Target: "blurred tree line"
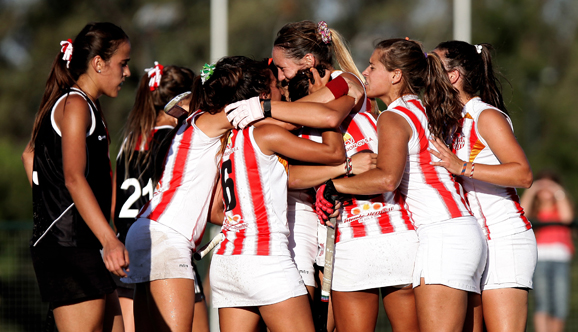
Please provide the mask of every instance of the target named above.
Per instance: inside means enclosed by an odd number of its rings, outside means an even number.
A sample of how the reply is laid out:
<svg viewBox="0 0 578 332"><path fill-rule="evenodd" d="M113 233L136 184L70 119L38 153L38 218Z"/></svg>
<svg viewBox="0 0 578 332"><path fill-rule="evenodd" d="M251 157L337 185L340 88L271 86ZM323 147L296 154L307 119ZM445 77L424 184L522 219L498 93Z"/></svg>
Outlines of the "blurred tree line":
<svg viewBox="0 0 578 332"><path fill-rule="evenodd" d="M196 72L210 58L210 0L102 0L98 1L74 0L0 0L0 158L0 220L14 220L31 219L31 193L19 157L27 142L51 63L59 53L61 40L74 37L88 21L109 21L121 26L130 37L132 46L131 75L117 98L100 98L112 136L111 157L115 158L120 143L123 125L133 102L138 81L146 68L151 67L155 60L164 65L174 64L189 67ZM504 95L514 123L516 135L527 154L534 171L546 168L557 170L574 196L578 198L578 155L572 148L578 140L578 113L573 109L578 103L578 45L577 40L578 2L571 0L472 0L472 43L490 42L495 48L494 64L504 74ZM432 50L438 43L452 38L452 0L446 0L316 0L229 0L229 55L247 55L258 59L270 56L272 43L279 28L288 22L307 19L327 21L330 27L337 29L349 43L358 67L363 71L376 42L384 38L405 37L422 41L426 50Z"/></svg>

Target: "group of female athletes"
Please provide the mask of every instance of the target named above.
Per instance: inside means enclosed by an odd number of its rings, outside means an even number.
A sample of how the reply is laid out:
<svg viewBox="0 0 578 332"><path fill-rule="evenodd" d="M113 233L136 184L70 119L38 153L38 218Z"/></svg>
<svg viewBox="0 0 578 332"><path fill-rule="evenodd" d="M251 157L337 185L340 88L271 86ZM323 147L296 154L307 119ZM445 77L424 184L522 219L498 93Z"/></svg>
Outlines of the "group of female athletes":
<svg viewBox="0 0 578 332"><path fill-rule="evenodd" d="M198 249L208 220L222 225L221 240L214 250L210 272L213 305L218 308L221 331L257 331L265 325L271 331L315 331L311 307L324 260L326 227L336 227L331 314L321 323L330 331L374 331L381 297L394 331L483 331L524 331L526 323L528 293L536 261L536 242L514 188L532 185L531 168L514 135L491 60L490 45L452 41L439 44L432 52L424 52L420 43L406 38L379 41L363 74L358 71L340 35L323 22L302 21L285 25L277 34L270 61L258 61L241 56L225 57L196 76L187 68L156 64L143 75L128 122L113 181L108 150L110 138L98 99L103 94L114 98L129 75L130 43L128 36L112 23L89 23L74 40L64 41L52 67L23 161L33 189L34 225L31 252L42 298L51 304L59 331L208 331L204 298L191 256ZM175 96L191 90L188 112L177 118L163 112L163 107ZM379 98L388 106L380 113L374 99ZM108 224L109 215L114 217L115 231ZM337 218L336 226L326 222L329 216Z"/></svg>

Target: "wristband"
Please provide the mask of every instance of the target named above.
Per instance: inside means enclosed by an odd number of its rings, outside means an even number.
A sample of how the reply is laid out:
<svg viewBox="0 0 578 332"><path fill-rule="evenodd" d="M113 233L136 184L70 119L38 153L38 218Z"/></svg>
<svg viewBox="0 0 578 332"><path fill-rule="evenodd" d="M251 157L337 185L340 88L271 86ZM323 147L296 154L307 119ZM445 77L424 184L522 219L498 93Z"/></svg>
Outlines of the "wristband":
<svg viewBox="0 0 578 332"><path fill-rule="evenodd" d="M352 162L350 157L346 157L345 168L345 176L347 177L352 174Z"/></svg>
<svg viewBox="0 0 578 332"><path fill-rule="evenodd" d="M264 99L263 102L263 114L265 118L270 117L272 117L271 112L271 100L269 99Z"/></svg>
<svg viewBox="0 0 578 332"><path fill-rule="evenodd" d="M473 162L472 164L471 171L469 177L471 179L473 177L474 171L475 166Z"/></svg>
<svg viewBox="0 0 578 332"><path fill-rule="evenodd" d="M464 162L461 172L460 176L461 175L462 177L465 173L466 168L467 166L467 162Z"/></svg>
<svg viewBox="0 0 578 332"><path fill-rule="evenodd" d="M344 78L340 76L337 77L326 84L326 87L331 91L335 98L336 99L345 95L348 93L349 89L348 85Z"/></svg>

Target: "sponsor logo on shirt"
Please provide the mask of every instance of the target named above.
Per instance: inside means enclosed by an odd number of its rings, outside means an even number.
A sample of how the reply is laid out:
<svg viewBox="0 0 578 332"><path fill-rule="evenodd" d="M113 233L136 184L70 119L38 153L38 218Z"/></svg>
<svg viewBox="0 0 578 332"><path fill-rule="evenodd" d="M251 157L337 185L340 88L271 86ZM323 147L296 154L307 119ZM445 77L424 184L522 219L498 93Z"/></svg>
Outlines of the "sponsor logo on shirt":
<svg viewBox="0 0 578 332"><path fill-rule="evenodd" d="M356 142L354 138L348 133L345 133L343 136L346 151L348 151L359 148L361 146L368 144L374 140L370 137L363 138L362 140Z"/></svg>
<svg viewBox="0 0 578 332"><path fill-rule="evenodd" d="M98 137L98 141L99 139L100 141L106 138L106 135L99 135Z"/></svg>

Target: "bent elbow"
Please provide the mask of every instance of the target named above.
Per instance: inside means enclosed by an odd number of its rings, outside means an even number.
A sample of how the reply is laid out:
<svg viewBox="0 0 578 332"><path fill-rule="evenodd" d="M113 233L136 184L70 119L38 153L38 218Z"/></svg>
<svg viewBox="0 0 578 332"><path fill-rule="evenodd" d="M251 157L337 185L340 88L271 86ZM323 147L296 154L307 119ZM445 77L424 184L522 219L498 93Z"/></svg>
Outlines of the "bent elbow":
<svg viewBox="0 0 578 332"><path fill-rule="evenodd" d="M398 182L388 177L381 179L381 181L379 181L379 190L382 192L392 192L396 190L398 186Z"/></svg>
<svg viewBox="0 0 578 332"><path fill-rule="evenodd" d="M531 187L533 183L533 176L530 170L524 177L522 180L522 184L521 187L525 189L527 189Z"/></svg>
<svg viewBox="0 0 578 332"><path fill-rule="evenodd" d="M340 126L341 122L341 118L338 116L337 112L331 112L331 113L327 115L325 123L326 123L328 129L329 128L336 129Z"/></svg>

